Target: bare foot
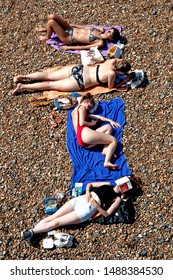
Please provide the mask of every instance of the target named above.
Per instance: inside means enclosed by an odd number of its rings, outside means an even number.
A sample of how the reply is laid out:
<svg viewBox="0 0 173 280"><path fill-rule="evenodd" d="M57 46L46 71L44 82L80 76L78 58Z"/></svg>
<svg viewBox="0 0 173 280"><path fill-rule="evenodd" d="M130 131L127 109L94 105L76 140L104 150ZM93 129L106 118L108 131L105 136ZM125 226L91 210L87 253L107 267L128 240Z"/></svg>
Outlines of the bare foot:
<svg viewBox="0 0 173 280"><path fill-rule="evenodd" d="M22 84L18 83L15 90L12 92L12 95L17 95L15 94L21 90L21 88Z"/></svg>
<svg viewBox="0 0 173 280"><path fill-rule="evenodd" d="M114 170L118 170L119 169L118 165L110 163L104 163L104 167L106 168L110 168Z"/></svg>
<svg viewBox="0 0 173 280"><path fill-rule="evenodd" d="M17 75L19 76L15 76L13 79L13 82L16 83L17 83L24 80L25 78L25 76L21 75Z"/></svg>
<svg viewBox="0 0 173 280"><path fill-rule="evenodd" d="M47 38L49 37L42 35L37 38L41 41L47 41L49 39Z"/></svg>
<svg viewBox="0 0 173 280"><path fill-rule="evenodd" d="M45 27L39 27L34 29L36 30L34 31L41 32L47 32L47 28Z"/></svg>

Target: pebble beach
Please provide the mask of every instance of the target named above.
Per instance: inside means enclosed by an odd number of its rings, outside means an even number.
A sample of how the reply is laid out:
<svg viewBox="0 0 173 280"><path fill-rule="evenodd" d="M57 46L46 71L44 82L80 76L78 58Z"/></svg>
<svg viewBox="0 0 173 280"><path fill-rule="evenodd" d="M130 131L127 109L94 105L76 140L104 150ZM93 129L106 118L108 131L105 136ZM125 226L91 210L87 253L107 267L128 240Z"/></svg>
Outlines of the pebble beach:
<svg viewBox="0 0 173 280"><path fill-rule="evenodd" d="M169 260L173 258L172 239L172 199L173 173L172 156L173 140L172 136L173 114L173 74L172 46L173 30L172 24L173 14L173 6L169 0L128 0L98 0L94 1L84 0L59 1L51 0L3 0L1 4L1 42L0 71L1 75L0 84L1 88L0 95L1 144L0 213L0 260L7 260ZM123 131L123 151L132 173L141 180L142 195L133 202L136 210L136 218L134 223L129 225L125 224L102 225L95 223L62 228L63 232L70 234L74 237L74 245L70 248L56 248L49 250L43 248L42 243L47 234L40 235L32 245L21 239L20 234L23 229L30 228L46 215L43 199L54 195L55 190L63 191L68 200L71 181L72 171L72 165L66 145L66 129L67 111L57 111L61 121L56 128L51 128L49 117L51 106L32 107L29 101L30 96L40 96L42 92L34 92L24 93L12 96L14 88L13 77L19 74L25 74L60 65L65 65L80 62L80 56L63 52L59 52L45 43L39 41L35 27L45 25L49 13L57 13L66 19L71 23L105 25L118 25L122 27L123 34L128 40L122 56L131 63L133 69L140 69L146 72L149 83L146 87L141 87L125 92L114 91L110 93L95 96L96 100L110 100L114 98L122 98L125 104L125 110L126 124Z"/></svg>

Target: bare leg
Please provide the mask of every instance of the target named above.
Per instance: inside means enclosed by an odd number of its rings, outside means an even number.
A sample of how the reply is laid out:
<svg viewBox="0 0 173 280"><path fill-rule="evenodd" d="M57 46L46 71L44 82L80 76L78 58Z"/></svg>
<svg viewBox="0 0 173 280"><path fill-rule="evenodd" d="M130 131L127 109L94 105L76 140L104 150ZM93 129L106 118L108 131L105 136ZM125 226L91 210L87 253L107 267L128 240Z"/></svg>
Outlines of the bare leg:
<svg viewBox="0 0 173 280"><path fill-rule="evenodd" d="M15 76L13 80L15 84L16 83L20 81L22 81L27 77L24 75L19 75Z"/></svg>
<svg viewBox="0 0 173 280"><path fill-rule="evenodd" d="M15 90L12 92L12 95L17 95L15 94L21 91L21 88L22 84L18 83Z"/></svg>
<svg viewBox="0 0 173 280"><path fill-rule="evenodd" d="M109 134L111 135L112 133L112 129L111 125L107 124L105 125L104 125L100 127L97 129L96 130L96 131L104 133Z"/></svg>
<svg viewBox="0 0 173 280"><path fill-rule="evenodd" d="M115 170L119 169L117 168L119 167L115 164L112 164L110 161L112 157L113 156L117 146L117 141L115 138L115 141L114 141L110 144L107 146L106 154L105 158L104 167L111 168Z"/></svg>
<svg viewBox="0 0 173 280"><path fill-rule="evenodd" d="M57 218L56 218L53 220L45 223L41 225L37 224L35 228L33 230L34 234L39 233L47 232L58 227L64 226L68 225L77 224L81 223L78 217L74 211L72 212L67 214L61 217Z"/></svg>
<svg viewBox="0 0 173 280"><path fill-rule="evenodd" d="M107 146L108 148L107 144L103 149L102 151L102 155L105 156L106 156L107 152ZM115 158L118 156L114 153L113 156Z"/></svg>
<svg viewBox="0 0 173 280"><path fill-rule="evenodd" d="M21 84L19 83L13 93L14 96L17 92L28 90L51 90L68 91L72 91L79 90L79 86L76 81L71 74L71 70L73 66L73 65L69 66L65 66L54 72L47 72L41 71L43 72L37 72L25 75L19 75L15 77L14 78L14 82L22 81L24 79L28 79L42 81L44 82L40 82L31 84Z"/></svg>
<svg viewBox="0 0 173 280"><path fill-rule="evenodd" d="M70 27L70 24L66 21L64 20L56 14L52 14L48 16L48 20L54 19L52 20L54 20L65 30Z"/></svg>
<svg viewBox="0 0 173 280"><path fill-rule="evenodd" d="M36 30L34 31L43 32L47 32L47 27L39 27L34 29Z"/></svg>
<svg viewBox="0 0 173 280"><path fill-rule="evenodd" d="M39 40L44 42L51 38L51 35L49 39L47 35L40 35L38 38Z"/></svg>
<svg viewBox="0 0 173 280"><path fill-rule="evenodd" d="M68 44L72 43L71 42L71 38L68 37L70 36L66 33L66 29L71 26L68 25L67 24L65 29L64 26L60 25L56 20L52 19L51 18L48 22L47 27L47 35L48 39L52 37L51 36L53 32L54 31L63 43Z"/></svg>
<svg viewBox="0 0 173 280"><path fill-rule="evenodd" d="M27 90L50 90L65 91L72 92L70 91L75 91L79 90L79 87L75 79L71 76L71 77L57 81L46 81L29 84L24 84L18 83L16 88L13 92L13 96L14 95L18 92L21 92Z"/></svg>
<svg viewBox="0 0 173 280"><path fill-rule="evenodd" d="M112 133L112 129L111 125L107 124L108 125L105 125L95 130L97 131L105 133L111 135ZM107 149L108 145L105 145L102 151L102 155L105 156L106 156L107 152ZM117 157L115 153L113 156L116 157Z"/></svg>
<svg viewBox="0 0 173 280"><path fill-rule="evenodd" d="M97 131L94 131L87 127L85 127L82 131L82 139L86 144L90 144L89 148L93 147L96 145L100 144L107 145L106 153L105 158L104 167L111 168L115 170L119 168L118 167L116 164L112 164L111 162L111 158L112 158L116 149L118 143L116 139L111 135Z"/></svg>
<svg viewBox="0 0 173 280"><path fill-rule="evenodd" d="M73 211L71 203L69 201L63 205L57 212L50 216L45 218L42 220L34 227L33 231L36 235L36 233L40 233L47 232L57 227L58 227L71 224L79 224L80 222L79 218L78 217L74 211Z"/></svg>
<svg viewBox="0 0 173 280"><path fill-rule="evenodd" d="M13 81L16 83L24 80L25 79L35 80L42 81L54 81L61 80L67 78L71 76L71 70L73 66L74 65L70 65L68 66L64 66L57 70L52 72L40 71L32 73L25 75L18 75L14 77Z"/></svg>
<svg viewBox="0 0 173 280"><path fill-rule="evenodd" d="M53 14L48 16L47 31L47 35L45 36L39 36L39 38L41 41L45 41L51 38L52 33L55 32L60 39L60 40L66 44L70 44L71 43L71 39L66 32L67 28L71 27L70 26L68 23L58 16ZM42 28L38 30L44 31L44 29Z"/></svg>

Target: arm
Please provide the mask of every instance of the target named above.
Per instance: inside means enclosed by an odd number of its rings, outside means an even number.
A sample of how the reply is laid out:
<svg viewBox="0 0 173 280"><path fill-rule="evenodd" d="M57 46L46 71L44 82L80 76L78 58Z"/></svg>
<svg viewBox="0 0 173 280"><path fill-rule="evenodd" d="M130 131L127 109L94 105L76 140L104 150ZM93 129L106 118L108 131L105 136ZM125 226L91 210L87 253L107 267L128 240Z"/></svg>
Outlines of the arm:
<svg viewBox="0 0 173 280"><path fill-rule="evenodd" d="M114 87L115 80L116 76L116 71L114 70L109 70L108 77L108 88L111 89Z"/></svg>
<svg viewBox="0 0 173 280"><path fill-rule="evenodd" d="M95 121L89 122L85 120L86 114L86 110L84 106L81 106L79 109L79 114L80 112L79 117L79 123L81 126L85 126L90 127L95 126L97 123L97 121Z"/></svg>
<svg viewBox="0 0 173 280"><path fill-rule="evenodd" d="M109 215L110 215L118 209L121 203L121 198L120 197L116 197L116 198L112 204L108 209L107 212L109 217Z"/></svg>
<svg viewBox="0 0 173 280"><path fill-rule="evenodd" d="M82 29L88 29L94 27L93 25L84 25L74 24L70 24L71 27L74 27ZM96 27L96 29L103 33L105 32L105 31L104 27Z"/></svg>
<svg viewBox="0 0 173 280"><path fill-rule="evenodd" d="M103 40L99 40L98 42L91 44L79 46L74 46L66 45L61 47L60 49L63 50L88 50L93 47L97 47L99 48L103 46L104 44Z"/></svg>
<svg viewBox="0 0 173 280"><path fill-rule="evenodd" d="M111 185L111 183L109 182L90 182L92 183L88 183L86 187L86 191L89 191L90 192L92 188L97 188L103 185Z"/></svg>
<svg viewBox="0 0 173 280"><path fill-rule="evenodd" d="M95 200L91 198L89 201L93 206L95 206L98 211L105 217L107 217L117 210L121 202L121 198L117 197L110 207L109 208L109 209L105 211Z"/></svg>
<svg viewBox="0 0 173 280"><path fill-rule="evenodd" d="M114 127L115 127L119 128L120 126L120 124L116 122L115 122L112 120L102 116L98 115L90 114L89 116L98 120L98 119L102 121L110 122L110 124Z"/></svg>
<svg viewBox="0 0 173 280"><path fill-rule="evenodd" d="M92 197L89 201L95 208L96 206L96 210L97 209L100 214L101 212L101 216L102 215L105 217L109 216L108 215L107 211L106 211L101 207L100 206Z"/></svg>
<svg viewBox="0 0 173 280"><path fill-rule="evenodd" d="M90 193L92 189L92 188L96 188L101 186L102 185L112 185L108 182L90 182L92 183L88 183L86 187L86 198L88 202L91 197L91 194Z"/></svg>
<svg viewBox="0 0 173 280"><path fill-rule="evenodd" d="M71 27L73 27L81 29L88 29L88 26L84 25L76 24L70 24Z"/></svg>

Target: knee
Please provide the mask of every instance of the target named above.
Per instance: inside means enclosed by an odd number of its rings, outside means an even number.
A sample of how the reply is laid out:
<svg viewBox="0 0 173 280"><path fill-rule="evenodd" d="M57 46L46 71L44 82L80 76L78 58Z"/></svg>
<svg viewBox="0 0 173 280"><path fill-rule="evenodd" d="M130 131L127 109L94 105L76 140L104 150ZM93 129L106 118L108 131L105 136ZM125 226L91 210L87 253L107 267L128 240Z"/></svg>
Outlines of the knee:
<svg viewBox="0 0 173 280"><path fill-rule="evenodd" d="M54 14L50 14L49 16L48 14L48 20L55 19L55 15Z"/></svg>
<svg viewBox="0 0 173 280"><path fill-rule="evenodd" d="M56 21L54 19L50 19L49 18L48 23L47 25L52 27L53 26L55 25Z"/></svg>
<svg viewBox="0 0 173 280"><path fill-rule="evenodd" d="M111 134L112 134L112 126L110 125L108 125L108 133Z"/></svg>
<svg viewBox="0 0 173 280"><path fill-rule="evenodd" d="M105 133L108 134L110 134L111 136L112 132L112 126L108 124L107 123Z"/></svg>
<svg viewBox="0 0 173 280"><path fill-rule="evenodd" d="M41 83L45 86L43 86L45 90L47 90L51 89L51 86L49 81L44 81Z"/></svg>
<svg viewBox="0 0 173 280"><path fill-rule="evenodd" d="M116 138L113 137L112 144L113 142L116 147L118 143L118 142Z"/></svg>

